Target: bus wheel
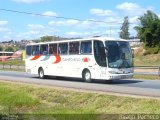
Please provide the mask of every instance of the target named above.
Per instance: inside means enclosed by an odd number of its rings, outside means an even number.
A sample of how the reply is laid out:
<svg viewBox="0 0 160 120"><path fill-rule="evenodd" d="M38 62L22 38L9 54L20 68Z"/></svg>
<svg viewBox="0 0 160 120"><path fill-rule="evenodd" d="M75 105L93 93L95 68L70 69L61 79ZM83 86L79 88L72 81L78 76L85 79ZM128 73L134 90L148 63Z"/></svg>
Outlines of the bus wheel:
<svg viewBox="0 0 160 120"><path fill-rule="evenodd" d="M91 74L89 70L85 70L83 73L83 79L87 82L91 82L92 81L91 76Z"/></svg>
<svg viewBox="0 0 160 120"><path fill-rule="evenodd" d="M43 68L39 68L38 72L39 78L44 79L45 77Z"/></svg>

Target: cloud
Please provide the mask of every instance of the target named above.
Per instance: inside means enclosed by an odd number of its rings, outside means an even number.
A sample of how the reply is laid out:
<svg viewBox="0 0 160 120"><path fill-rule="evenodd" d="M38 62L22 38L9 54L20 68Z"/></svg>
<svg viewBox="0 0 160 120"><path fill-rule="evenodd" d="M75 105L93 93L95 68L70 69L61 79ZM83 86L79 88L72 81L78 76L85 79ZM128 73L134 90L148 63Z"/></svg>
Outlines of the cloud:
<svg viewBox="0 0 160 120"><path fill-rule="evenodd" d="M45 28L43 25L37 24L28 24L27 27L28 29L33 30L41 30Z"/></svg>
<svg viewBox="0 0 160 120"><path fill-rule="evenodd" d="M160 14L158 12L157 16L160 18Z"/></svg>
<svg viewBox="0 0 160 120"><path fill-rule="evenodd" d="M10 34L11 32L11 30L7 27L8 21L0 21L0 33Z"/></svg>
<svg viewBox="0 0 160 120"><path fill-rule="evenodd" d="M91 31L87 32L89 31L85 32L79 32L73 31L67 32L65 33L65 37L85 37L83 38L87 37L102 36L109 37L118 36L119 30L106 30L104 31Z"/></svg>
<svg viewBox="0 0 160 120"><path fill-rule="evenodd" d="M71 31L72 32L67 32L65 33L67 37L68 36L73 37L77 36L81 36L82 33Z"/></svg>
<svg viewBox="0 0 160 120"><path fill-rule="evenodd" d="M79 24L80 22L77 20L68 20L64 21L50 21L48 24L52 26L74 26Z"/></svg>
<svg viewBox="0 0 160 120"><path fill-rule="evenodd" d="M0 33L5 33L10 31L10 29L8 28L0 27Z"/></svg>
<svg viewBox="0 0 160 120"><path fill-rule="evenodd" d="M8 24L8 21L0 21L0 26L4 26Z"/></svg>
<svg viewBox="0 0 160 120"><path fill-rule="evenodd" d="M129 23L138 23L139 22L139 18L138 20L139 16L133 16L135 17L130 17L129 19Z"/></svg>
<svg viewBox="0 0 160 120"><path fill-rule="evenodd" d="M67 32L65 33L65 37L89 37L94 36L95 32L96 31L92 32L94 31L90 32L82 32L70 31L72 32Z"/></svg>
<svg viewBox="0 0 160 120"><path fill-rule="evenodd" d="M116 28L120 26L122 22L122 20L118 19L118 21L115 17L115 19L111 17L107 17L107 18L103 20L105 21L106 19L106 23L102 22L92 22L97 20L92 19L84 20L85 21L72 20L56 21L52 21L48 22L48 25L55 27L65 27L65 29L68 28L68 29L81 30L92 30L101 29L105 29L109 27L115 27L113 28L117 27Z"/></svg>
<svg viewBox="0 0 160 120"><path fill-rule="evenodd" d="M50 26L54 26L55 28L55 26L62 27L69 27L71 30L71 27L75 29L95 29L101 26L99 25L102 23L88 21L88 20L83 21L73 20L65 20L63 21L51 21L48 23Z"/></svg>
<svg viewBox="0 0 160 120"><path fill-rule="evenodd" d="M11 0L15 2L28 3L28 4L33 3L45 2L49 0Z"/></svg>
<svg viewBox="0 0 160 120"><path fill-rule="evenodd" d="M47 32L49 31L42 31L38 30L40 31L36 30L29 30L29 31L17 33L16 37L14 38L18 40L26 39L30 39L31 40L40 38L40 37L45 35L49 35L50 33Z"/></svg>
<svg viewBox="0 0 160 120"><path fill-rule="evenodd" d="M78 25L80 22L77 20L67 20L67 22L66 23L70 26L74 25Z"/></svg>
<svg viewBox="0 0 160 120"><path fill-rule="evenodd" d="M118 9L123 10L136 10L140 8L140 6L135 3L132 3L127 2L120 4L116 6Z"/></svg>
<svg viewBox="0 0 160 120"><path fill-rule="evenodd" d="M38 39L43 36L48 35L56 35L59 31L55 29L52 27L47 26L39 24L28 24L27 23L25 32L15 32L14 35L14 40L20 40L24 39L29 40Z"/></svg>
<svg viewBox="0 0 160 120"><path fill-rule="evenodd" d="M51 11L47 11L43 13L42 14L42 15L49 16L58 16L56 12Z"/></svg>
<svg viewBox="0 0 160 120"><path fill-rule="evenodd" d="M147 11L148 9L152 10L151 9L153 10L155 8L152 7L144 8L135 3L128 2L124 2L124 3L117 5L116 8L123 11L125 15L130 16L138 16L144 14L146 10Z"/></svg>
<svg viewBox="0 0 160 120"><path fill-rule="evenodd" d="M28 32L24 32L23 34L28 35L38 35L38 37L40 33L42 36L42 34L46 34L47 32L47 34L53 32L54 30L50 28L49 28L46 26L39 24L29 24L28 23L27 28L29 31Z"/></svg>
<svg viewBox="0 0 160 120"><path fill-rule="evenodd" d="M101 16L113 16L114 14L112 10L107 10L92 8L94 9L90 9L90 13L94 15Z"/></svg>

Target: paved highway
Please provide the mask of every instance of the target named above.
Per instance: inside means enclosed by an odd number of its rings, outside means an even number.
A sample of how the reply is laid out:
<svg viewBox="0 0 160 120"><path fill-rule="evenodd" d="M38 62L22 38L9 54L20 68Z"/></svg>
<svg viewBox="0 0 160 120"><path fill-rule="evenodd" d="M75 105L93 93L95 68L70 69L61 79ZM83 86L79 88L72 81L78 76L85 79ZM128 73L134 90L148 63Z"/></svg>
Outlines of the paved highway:
<svg viewBox="0 0 160 120"><path fill-rule="evenodd" d="M86 90L99 92L104 92L110 94L126 95L133 96L138 96L151 97L160 98L160 80L137 80L133 79L127 80L114 80L114 82L113 83L109 83L102 81L98 80L94 80L94 82L92 83L86 83L81 80L82 79L70 78L58 78L58 79L53 77L48 79L39 79L38 76L34 75L32 75L22 72L16 72L4 71L0 71L0 80L3 80L17 82L21 82L26 83L43 85L60 87L67 88L69 88L79 90Z"/></svg>

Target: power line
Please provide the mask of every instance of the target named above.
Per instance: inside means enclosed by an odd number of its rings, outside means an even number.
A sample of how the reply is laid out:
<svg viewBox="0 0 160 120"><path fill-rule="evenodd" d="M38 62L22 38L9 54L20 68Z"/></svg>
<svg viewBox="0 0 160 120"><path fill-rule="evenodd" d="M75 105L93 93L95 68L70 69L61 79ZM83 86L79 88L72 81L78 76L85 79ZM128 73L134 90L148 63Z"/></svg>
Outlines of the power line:
<svg viewBox="0 0 160 120"><path fill-rule="evenodd" d="M37 16L48 17L52 17L60 19L63 19L72 20L70 19L80 21L85 21L87 20L84 20L76 18L68 17L56 16L46 15L38 13L27 12L23 11L13 10L0 8L0 11L3 11L15 13L25 14ZM97 20L90 20L92 19L88 20L86 21L94 22L99 22L108 24L109 23L114 23L121 24L123 23L115 22L116 21L109 22Z"/></svg>
<svg viewBox="0 0 160 120"><path fill-rule="evenodd" d="M15 13L23 14L36 16L47 17L51 17L59 19L71 20L75 20L83 22L86 21L99 23L112 24L123 24L121 22L115 21L108 22L99 20L95 20L89 19L87 20L75 18L70 17L56 16L48 15L37 13L23 11L15 10L8 9L0 8L0 11L10 12ZM130 24L134 24L137 22L131 22L133 23L128 23ZM111 25L110 27L110 37L111 35Z"/></svg>

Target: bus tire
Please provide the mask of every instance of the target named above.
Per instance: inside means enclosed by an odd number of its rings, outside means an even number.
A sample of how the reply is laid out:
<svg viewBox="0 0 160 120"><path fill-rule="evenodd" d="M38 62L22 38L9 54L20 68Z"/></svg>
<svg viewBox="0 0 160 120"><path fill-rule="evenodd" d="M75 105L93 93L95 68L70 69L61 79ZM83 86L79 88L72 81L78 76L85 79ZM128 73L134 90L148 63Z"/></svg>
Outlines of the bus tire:
<svg viewBox="0 0 160 120"><path fill-rule="evenodd" d="M88 70L84 70L82 76L86 83L87 82L89 82L87 83L92 82L91 75L90 71Z"/></svg>
<svg viewBox="0 0 160 120"><path fill-rule="evenodd" d="M44 79L45 77L43 68L39 68L38 72L39 78Z"/></svg>

